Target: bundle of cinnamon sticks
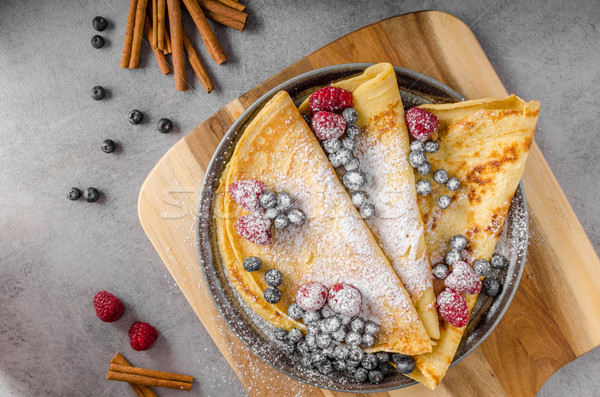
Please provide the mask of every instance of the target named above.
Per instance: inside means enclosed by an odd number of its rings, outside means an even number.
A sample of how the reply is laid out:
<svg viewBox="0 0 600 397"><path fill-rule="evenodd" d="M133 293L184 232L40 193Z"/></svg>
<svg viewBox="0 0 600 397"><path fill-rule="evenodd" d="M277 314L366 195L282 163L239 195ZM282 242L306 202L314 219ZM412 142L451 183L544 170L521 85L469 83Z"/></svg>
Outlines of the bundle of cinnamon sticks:
<svg viewBox="0 0 600 397"><path fill-rule="evenodd" d="M138 67L143 34L145 34L163 74L168 74L171 70L165 55L172 54L172 59L176 89L183 92L188 88L185 69L185 55L207 93L211 92L214 86L206 70L188 37L182 29L180 0L130 0L124 43L120 67L134 69ZM235 0L183 0L184 6L188 11L200 33L207 51L217 64L223 63L227 58L209 23L207 18L224 25L242 31L247 19L246 7Z"/></svg>

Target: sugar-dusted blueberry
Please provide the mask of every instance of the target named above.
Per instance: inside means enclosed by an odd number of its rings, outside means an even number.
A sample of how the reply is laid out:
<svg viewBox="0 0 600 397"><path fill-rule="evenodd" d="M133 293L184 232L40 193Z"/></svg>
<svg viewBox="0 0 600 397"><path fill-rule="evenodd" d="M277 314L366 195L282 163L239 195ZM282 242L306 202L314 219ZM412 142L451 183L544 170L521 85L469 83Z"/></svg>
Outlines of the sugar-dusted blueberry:
<svg viewBox="0 0 600 397"><path fill-rule="evenodd" d="M379 370L377 369L373 369L368 372L368 378L370 382L374 384L378 384L382 382L384 378L384 374Z"/></svg>
<svg viewBox="0 0 600 397"><path fill-rule="evenodd" d="M332 341L332 340L331 336L327 333L317 333L316 338L317 346L322 349L324 349L330 345Z"/></svg>
<svg viewBox="0 0 600 397"><path fill-rule="evenodd" d="M329 333L326 328L325 325L325 320L327 319L322 318L317 322L319 326L319 332L324 333Z"/></svg>
<svg viewBox="0 0 600 397"><path fill-rule="evenodd" d="M167 118L161 118L157 123L157 130L161 133L165 134L170 133L173 129L173 124L171 120Z"/></svg>
<svg viewBox="0 0 600 397"><path fill-rule="evenodd" d="M284 354L289 356L290 355L294 354L295 350L295 344L290 342L283 342L282 345L282 347Z"/></svg>
<svg viewBox="0 0 600 397"><path fill-rule="evenodd" d="M81 190L76 187L72 187L69 191L67 195L68 199L74 201L78 200L81 196L82 194Z"/></svg>
<svg viewBox="0 0 600 397"><path fill-rule="evenodd" d="M387 376L392 369L393 368L389 362L380 362L378 368L382 373L384 377Z"/></svg>
<svg viewBox="0 0 600 397"><path fill-rule="evenodd" d="M371 353L369 353L364 355L363 359L361 361L361 366L366 369L369 370L373 369L377 367L379 363L377 358L375 354Z"/></svg>
<svg viewBox="0 0 600 397"><path fill-rule="evenodd" d="M345 327L341 326L339 329L331 333L332 338L336 341L339 342L343 342L345 338L346 334L346 332Z"/></svg>
<svg viewBox="0 0 600 397"><path fill-rule="evenodd" d="M349 359L352 360L360 362L363 358L365 353L364 352L360 347L356 346L351 346L350 351Z"/></svg>
<svg viewBox="0 0 600 397"><path fill-rule="evenodd" d="M338 372L342 372L346 370L347 366L345 361L344 361L337 360L333 361L333 368Z"/></svg>
<svg viewBox="0 0 600 397"><path fill-rule="evenodd" d="M369 348L373 346L375 342L375 339L373 335L369 334L363 334L362 336L362 340L361 345L367 348Z"/></svg>
<svg viewBox="0 0 600 397"><path fill-rule="evenodd" d="M287 338L290 342L295 343L299 342L302 338L303 334L302 333L299 329L294 327L288 332L287 337Z"/></svg>
<svg viewBox="0 0 600 397"><path fill-rule="evenodd" d="M331 333L335 332L340 329L341 325L340 319L336 317L338 316L332 316L330 317L325 319L324 323L324 327L326 331L326 332Z"/></svg>
<svg viewBox="0 0 600 397"><path fill-rule="evenodd" d="M261 260L257 257L256 256L252 256L244 259L243 263L243 267L245 271L252 272L257 271L261 268L262 264Z"/></svg>
<svg viewBox="0 0 600 397"><path fill-rule="evenodd" d="M508 262L506 258L503 256L499 254L495 254L491 257L490 262L491 266L496 269L502 269L506 267Z"/></svg>
<svg viewBox="0 0 600 397"><path fill-rule="evenodd" d="M351 198L354 205L359 208L368 203L368 198L367 194L363 191L353 191L351 194Z"/></svg>
<svg viewBox="0 0 600 397"><path fill-rule="evenodd" d="M311 368L313 367L312 356L310 355L303 355L300 362L303 367L307 368Z"/></svg>
<svg viewBox="0 0 600 397"><path fill-rule="evenodd" d="M304 315L303 316L303 321L306 325L307 324L318 321L320 318L320 313L317 311L305 311Z"/></svg>
<svg viewBox="0 0 600 397"><path fill-rule="evenodd" d="M318 364L326 361L328 359L327 358L323 352L322 350L315 350L311 355L312 360L313 364Z"/></svg>
<svg viewBox="0 0 600 397"><path fill-rule="evenodd" d="M334 351L335 345L332 343L327 346L327 347L323 349L323 353L329 358L333 358L334 356Z"/></svg>
<svg viewBox="0 0 600 397"><path fill-rule="evenodd" d="M444 184L448 181L449 175L447 171L443 169L439 169L434 172L433 177L434 181L438 183L439 184Z"/></svg>
<svg viewBox="0 0 600 397"><path fill-rule="evenodd" d="M310 351L310 350L307 344L304 340L300 340L296 345L296 349L299 353L303 355L307 355Z"/></svg>
<svg viewBox="0 0 600 397"><path fill-rule="evenodd" d="M105 41L103 37L99 35L94 35L91 40L91 43L94 48L98 49L102 48L105 44Z"/></svg>
<svg viewBox="0 0 600 397"><path fill-rule="evenodd" d="M360 360L347 359L345 361L347 368L355 368L359 366L360 364ZM362 360L362 357L361 358Z"/></svg>
<svg viewBox="0 0 600 397"><path fill-rule="evenodd" d="M439 208L443 209L447 209L450 205L451 204L451 200L450 196L446 195L441 195L438 200L438 204Z"/></svg>
<svg viewBox="0 0 600 397"><path fill-rule="evenodd" d="M449 241L449 246L454 250L460 251L464 249L465 248L467 244L467 240L465 236L460 234L452 237Z"/></svg>
<svg viewBox="0 0 600 397"><path fill-rule="evenodd" d="M338 360L345 360L349 357L350 353L350 347L349 349L347 345L340 344L334 347L333 357Z"/></svg>
<svg viewBox="0 0 600 397"><path fill-rule="evenodd" d="M352 331L361 332L363 331L365 324L364 320L360 317L354 317L350 323L350 327Z"/></svg>
<svg viewBox="0 0 600 397"><path fill-rule="evenodd" d="M106 90L101 86L94 86L92 89L91 97L95 100L101 100L105 97L106 93Z"/></svg>
<svg viewBox="0 0 600 397"><path fill-rule="evenodd" d="M379 325L374 322L369 320L370 321L365 322L364 331L364 333L368 334L373 335L377 334L379 331Z"/></svg>
<svg viewBox="0 0 600 397"><path fill-rule="evenodd" d="M391 358L393 363L396 365L396 369L398 373L404 374L408 374L414 371L415 367L415 361L413 357L397 353L393 353Z"/></svg>
<svg viewBox="0 0 600 397"><path fill-rule="evenodd" d="M460 260L461 260L461 255L459 251L453 250L451 250L446 253L445 258L445 262L446 264L451 266L453 265Z"/></svg>
<svg viewBox="0 0 600 397"><path fill-rule="evenodd" d="M342 147L342 143L337 139L331 139L323 141L322 142L323 148L326 153L331 154L335 153L336 152Z"/></svg>
<svg viewBox="0 0 600 397"><path fill-rule="evenodd" d="M501 284L498 280L494 278L487 277L483 280L482 285L482 290L484 294L491 297L495 297L500 293L501 289Z"/></svg>
<svg viewBox="0 0 600 397"><path fill-rule="evenodd" d="M282 284L283 280L283 275L281 271L277 269L274 268L267 270L264 276L265 280L265 281L269 286L273 287L277 287Z"/></svg>
<svg viewBox="0 0 600 397"><path fill-rule="evenodd" d="M411 151L409 155L409 163L415 168L419 167L427 161L427 158L424 151L420 150L414 150L416 151Z"/></svg>
<svg viewBox="0 0 600 397"><path fill-rule="evenodd" d="M320 324L318 321L314 321L306 324L306 330L307 334L311 334L316 335L318 332L320 328Z"/></svg>
<svg viewBox="0 0 600 397"><path fill-rule="evenodd" d="M264 294L264 299L269 303L274 304L278 303L281 299L281 291L278 289L273 287L269 287L265 289Z"/></svg>
<svg viewBox="0 0 600 397"><path fill-rule="evenodd" d="M421 175L426 175L430 173L432 169L432 168L431 164L427 161L424 162L424 163L417 167L417 172Z"/></svg>
<svg viewBox="0 0 600 397"><path fill-rule="evenodd" d="M435 153L439 150L440 146L438 142L434 140L429 140L425 142L424 146L424 150L429 153Z"/></svg>
<svg viewBox="0 0 600 397"><path fill-rule="evenodd" d="M367 219L371 218L375 216L375 207L371 204L365 204L359 208L360 215L361 215L363 219Z"/></svg>
<svg viewBox="0 0 600 397"><path fill-rule="evenodd" d="M390 362L390 354L386 352L377 352L375 354L380 364L381 363L387 363L389 360Z"/></svg>
<svg viewBox="0 0 600 397"><path fill-rule="evenodd" d="M489 262L487 260L483 259L477 259L473 264L473 271L474 269L476 275L482 277L488 276L491 272L491 266Z"/></svg>
<svg viewBox="0 0 600 397"><path fill-rule="evenodd" d="M327 318L331 317L335 315L335 313L326 303L321 309L320 311L321 315L323 318Z"/></svg>
<svg viewBox="0 0 600 397"><path fill-rule="evenodd" d="M344 314L342 314L338 313L338 317L340 320L343 327L347 326L351 322L352 318L351 316Z"/></svg>
<svg viewBox="0 0 600 397"><path fill-rule="evenodd" d="M343 179L343 183L348 189L353 190L357 190L364 186L366 182L366 176L363 171L357 170L349 171L344 174Z"/></svg>
<svg viewBox="0 0 600 397"><path fill-rule="evenodd" d="M100 31L104 31L106 28L108 24L106 19L100 16L97 16L93 18L92 25L95 30Z"/></svg>
<svg viewBox="0 0 600 397"><path fill-rule="evenodd" d="M333 371L333 367L332 363L328 360L325 361L317 365L317 368L320 373L324 375L328 375L332 373Z"/></svg>
<svg viewBox="0 0 600 397"><path fill-rule="evenodd" d="M305 342L307 347L312 351L316 349L318 349L318 347L316 343L316 334L314 334L308 333L305 338Z"/></svg>
<svg viewBox="0 0 600 397"><path fill-rule="evenodd" d="M418 140L415 140L410 143L410 150L413 151L424 151L424 144L423 142Z"/></svg>
<svg viewBox="0 0 600 397"><path fill-rule="evenodd" d="M277 196L274 192L267 190L265 190L260 194L259 199L259 204L262 208L266 209L275 207L277 204Z"/></svg>
<svg viewBox="0 0 600 397"><path fill-rule="evenodd" d="M265 212L265 217L266 217L273 220L281 213L279 209L275 208L268 208Z"/></svg>
<svg viewBox="0 0 600 397"><path fill-rule="evenodd" d="M273 223L276 229L279 230L283 230L287 228L290 224L290 222L287 215L283 213L281 213L274 219Z"/></svg>
<svg viewBox="0 0 600 397"><path fill-rule="evenodd" d="M434 276L438 279L444 279L447 277L449 273L449 269L447 265L443 263L438 263L432 268L432 272Z"/></svg>
<svg viewBox="0 0 600 397"><path fill-rule="evenodd" d="M354 157L348 161L344 166L344 169L347 171L354 171L359 169L360 165L360 161L355 157Z"/></svg>
<svg viewBox="0 0 600 397"><path fill-rule="evenodd" d="M345 343L350 346L356 346L360 345L362 341L362 337L360 333L355 331L351 331L346 334L345 339Z"/></svg>
<svg viewBox="0 0 600 397"><path fill-rule="evenodd" d="M109 139L107 139L103 141L101 146L101 150L106 153L113 153L116 149L116 144L113 140Z"/></svg>
<svg viewBox="0 0 600 397"><path fill-rule="evenodd" d="M304 213L299 209L293 209L288 212L287 217L290 223L291 224L295 226L300 226L304 223L306 218Z"/></svg>
<svg viewBox="0 0 600 397"><path fill-rule="evenodd" d="M358 118L358 114L354 108L345 108L342 113L342 117L346 120L347 124L352 124L356 122Z"/></svg>
<svg viewBox="0 0 600 397"><path fill-rule="evenodd" d="M144 117L142 113L138 110L132 110L129 114L128 119L130 123L135 125L140 124L143 120Z"/></svg>
<svg viewBox="0 0 600 397"><path fill-rule="evenodd" d="M293 203L293 199L291 195L286 192L282 192L277 195L277 206L280 211L286 212L290 210Z"/></svg>
<svg viewBox="0 0 600 397"><path fill-rule="evenodd" d="M353 139L355 139L360 134L361 130L356 124L347 124L345 132L347 136Z"/></svg>
<svg viewBox="0 0 600 397"><path fill-rule="evenodd" d="M423 196L426 196L430 194L432 190L432 186L430 182L427 180L422 179L424 180L419 180L416 184L416 189L417 193Z"/></svg>
<svg viewBox="0 0 600 397"><path fill-rule="evenodd" d="M336 156L336 153L331 153L333 154L329 154L328 159L330 163L333 168L337 168L341 166L342 165L340 160L338 156Z"/></svg>
<svg viewBox="0 0 600 397"><path fill-rule="evenodd" d="M460 187L460 180L456 177L452 177L451 179L450 177L446 183L446 187L451 191L455 191L459 189Z"/></svg>
<svg viewBox="0 0 600 397"><path fill-rule="evenodd" d="M97 188L92 187L88 187L84 192L84 197L86 201L91 203L95 202L99 199L100 195L100 193Z"/></svg>
<svg viewBox="0 0 600 397"><path fill-rule="evenodd" d="M288 332L285 329L281 328L276 328L274 334L275 338L280 341L282 341L286 340Z"/></svg>
<svg viewBox="0 0 600 397"><path fill-rule="evenodd" d="M332 155L336 157L336 161L339 165L340 166L344 166L355 157L353 156L352 152L349 149L342 147L342 148L337 151L337 152Z"/></svg>
<svg viewBox="0 0 600 397"><path fill-rule="evenodd" d="M363 382L367 380L368 376L368 372L366 369L362 368L357 368L354 374L354 376L355 380L359 382Z"/></svg>
<svg viewBox="0 0 600 397"><path fill-rule="evenodd" d="M355 149L356 145L356 141L353 139L349 137L346 137L342 139L342 146L347 149L351 151Z"/></svg>

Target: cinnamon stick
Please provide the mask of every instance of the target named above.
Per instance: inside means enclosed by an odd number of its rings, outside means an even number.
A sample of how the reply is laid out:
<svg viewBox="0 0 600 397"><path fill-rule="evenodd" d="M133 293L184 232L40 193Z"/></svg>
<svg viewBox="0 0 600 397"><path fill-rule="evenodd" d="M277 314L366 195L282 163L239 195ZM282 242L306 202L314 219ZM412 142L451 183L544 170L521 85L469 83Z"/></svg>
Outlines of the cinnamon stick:
<svg viewBox="0 0 600 397"><path fill-rule="evenodd" d="M237 2L233 0L217 0L220 2L226 5L239 11L244 11L246 7L246 6Z"/></svg>
<svg viewBox="0 0 600 397"><path fill-rule="evenodd" d="M111 364L108 372L107 373L107 379L120 381L142 385L185 390L189 391L192 387L193 377L182 375L133 367ZM175 379L187 379L185 381Z"/></svg>
<svg viewBox="0 0 600 397"><path fill-rule="evenodd" d="M136 11L132 45L131 55L129 63L129 68L136 69L139 63L139 58L141 47L142 42L144 25L144 21L146 17L146 8L148 0L138 0Z"/></svg>
<svg viewBox="0 0 600 397"><path fill-rule="evenodd" d="M181 382L186 383L193 383L194 378L192 376L188 375L159 371L135 367L131 366L127 366L115 364L111 364L109 370L115 372L125 373L128 374L139 375L161 379Z"/></svg>
<svg viewBox="0 0 600 397"><path fill-rule="evenodd" d="M183 38L183 32L181 22L181 17L180 0L167 0L167 4L170 30L172 42L173 65L175 78L176 90L181 91L185 91L188 89L185 72L185 64Z"/></svg>
<svg viewBox="0 0 600 397"><path fill-rule="evenodd" d="M157 7L157 49L161 50L165 49L165 18L166 0L158 0Z"/></svg>
<svg viewBox="0 0 600 397"><path fill-rule="evenodd" d="M134 24L135 26L135 20L137 4L137 0L130 0L130 2L127 20L125 35L122 54L120 65L121 68L128 68L130 60L132 47Z"/></svg>
<svg viewBox="0 0 600 397"><path fill-rule="evenodd" d="M187 54L190 63L194 71L204 88L207 93L210 93L214 88L213 84L204 66L200 60L193 46L188 37L184 33L183 37L185 50Z"/></svg>
<svg viewBox="0 0 600 397"><path fill-rule="evenodd" d="M204 14L201 8L196 0L183 0L184 3L196 25L200 33L208 52L218 65L223 63L227 58Z"/></svg>
<svg viewBox="0 0 600 397"><path fill-rule="evenodd" d="M153 47L157 49L158 43L158 4L157 0L152 0L152 39L148 41L151 41Z"/></svg>
<svg viewBox="0 0 600 397"><path fill-rule="evenodd" d="M169 66L164 53L156 48L150 43L154 54L157 60L160 69L163 74L168 74L171 70ZM146 18L144 29L149 42L151 41L151 37L153 37L153 29L149 20Z"/></svg>
<svg viewBox="0 0 600 397"><path fill-rule="evenodd" d="M134 390L138 397L157 397L153 390L148 386L135 384L133 383L129 383L130 387ZM124 366L132 366L119 352L110 361L111 364L116 364Z"/></svg>
<svg viewBox="0 0 600 397"><path fill-rule="evenodd" d="M224 15L216 13L207 9L203 9L205 16L210 19L223 25L230 27L239 31L243 31L245 26L245 21L241 22L230 18Z"/></svg>
<svg viewBox="0 0 600 397"><path fill-rule="evenodd" d="M247 18L247 14L243 12L237 10L225 5L217 0L198 0L199 5L204 9L209 11L215 14L221 15L228 18L245 24Z"/></svg>

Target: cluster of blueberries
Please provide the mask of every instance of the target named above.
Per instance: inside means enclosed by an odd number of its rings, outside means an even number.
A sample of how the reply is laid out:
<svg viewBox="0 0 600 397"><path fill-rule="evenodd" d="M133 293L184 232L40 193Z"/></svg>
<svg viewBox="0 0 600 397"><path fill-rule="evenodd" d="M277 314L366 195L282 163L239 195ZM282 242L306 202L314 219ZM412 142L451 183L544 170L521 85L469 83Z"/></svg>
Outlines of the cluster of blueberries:
<svg viewBox="0 0 600 397"><path fill-rule="evenodd" d="M101 32L105 30L108 24L107 20L101 16L97 16L92 20L92 25L95 30ZM103 37L99 35L94 35L91 40L92 46L97 49L101 48L105 45L105 41Z"/></svg>
<svg viewBox="0 0 600 397"><path fill-rule="evenodd" d="M277 194L271 191L265 190L259 195L259 205L265 210L264 215L268 218L272 220L274 225L277 230L285 230L289 225L300 226L305 223L305 214L300 209L292 208L293 202L293 198L289 193L283 192Z"/></svg>
<svg viewBox="0 0 600 397"><path fill-rule="evenodd" d="M504 256L496 253L488 261L484 259L478 259L473 264L473 269L476 275L485 278L482 283L482 290L487 296L494 297L500 293L501 287L501 283L495 278L490 276L492 272L492 268L497 269L502 269L506 267L508 262ZM434 266L432 270L435 277L439 279L445 279L449 273L449 266L453 265L458 261L462 259L461 251L467 246L467 238L463 235L454 235L449 241L449 245L451 250L446 253L445 258L445 263L440 263Z"/></svg>
<svg viewBox="0 0 600 397"><path fill-rule="evenodd" d="M318 311L304 311L297 303L293 303L287 308L288 316L294 319L301 319L306 325L306 336L297 328L292 328L289 332L281 328L276 329L275 338L282 342L285 353L289 355L297 355L301 357L298 363L307 369L315 369L324 375L330 375L333 371L345 374L359 382L369 381L376 384L381 382L385 376L395 368L390 363L394 363L396 372L407 374L413 371L416 363L412 357L396 353L391 354L386 352L366 353L361 347L368 348L373 346L376 335L379 331L379 326L371 321L366 321L359 316L353 317L336 313L326 305Z"/></svg>
<svg viewBox="0 0 600 397"><path fill-rule="evenodd" d="M277 288L283 283L283 274L278 269L272 268L265 272L264 279L268 286L264 292L264 298L268 303L275 304L281 300L281 291ZM249 272L258 271L262 266L262 260L255 256L245 258L242 265L244 269Z"/></svg>
<svg viewBox="0 0 600 397"><path fill-rule="evenodd" d="M440 146L438 142L434 140L429 140L425 142L414 140L410 146L409 163L415 168L420 175L428 175L432 170L432 166L427 160L427 153L436 153ZM447 171L443 169L439 169L434 172L433 176L433 180L441 185L445 184L449 191L457 191L460 187L460 182L458 178L454 177L450 177ZM426 196L430 194L432 190L431 182L423 179L418 181L416 184L417 193ZM450 206L451 200L450 195L442 195L438 200L438 206L442 209L446 209Z"/></svg>
<svg viewBox="0 0 600 397"><path fill-rule="evenodd" d="M359 210L362 218L372 218L375 214L375 209L373 205L369 203L367 194L359 189L365 185L366 181L366 174L360 168L360 162L353 154L356 144L356 139L361 131L360 127L355 124L358 118L358 114L354 108L347 108L342 111L342 116L346 122L345 137L340 140L336 138L322 141L323 150L328 154L329 161L334 168L344 167L345 173L342 179L344 186L350 190L353 203ZM312 125L309 116L303 115L308 125Z"/></svg>

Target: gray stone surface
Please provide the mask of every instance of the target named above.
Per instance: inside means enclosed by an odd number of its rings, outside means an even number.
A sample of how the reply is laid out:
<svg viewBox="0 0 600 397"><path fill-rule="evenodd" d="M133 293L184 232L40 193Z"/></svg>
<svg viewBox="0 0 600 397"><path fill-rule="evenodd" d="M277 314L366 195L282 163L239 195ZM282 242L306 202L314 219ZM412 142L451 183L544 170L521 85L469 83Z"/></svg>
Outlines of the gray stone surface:
<svg viewBox="0 0 600 397"><path fill-rule="evenodd" d="M0 247L0 396L99 396L132 395L125 385L104 380L108 360L118 349L137 365L192 374L197 379L191 396L236 396L246 393L186 301L140 227L136 212L137 194L146 175L163 154L189 130L230 101L288 65L333 40L360 27L393 15L424 9L440 9L456 15L471 27L508 90L526 99L541 99L542 109L536 139L596 250L600 247L600 218L597 177L600 172L598 133L600 70L600 9L596 0L573 2L554 1L505 2L379 1L320 2L247 1L250 17L245 33L219 27L215 29L230 59L220 67L211 62L202 49L202 56L218 88L207 96L195 79L187 93L174 92L172 77L161 76L147 45L143 46L139 71L122 70L118 67L128 3L124 0L89 2L3 0L0 4ZM557 372L540 391L539 396L600 395L600 349L594 351ZM106 289L118 295L128 307L122 320L113 324L101 323L94 315L90 299L97 290ZM131 322L140 319L154 324L163 336L148 352L135 352L128 347L127 329ZM64 197L71 186L97 186L105 195L99 203L71 202ZM106 47L97 51L90 46L92 17L104 15L111 23L103 35L107 40ZM176 124L176 133L159 135L154 126L160 117L170 117ZM109 155L100 152L100 142L107 137L118 141L121 152ZM133 107L145 112L147 121L139 126L130 125L125 118ZM105 101L93 102L89 92L94 85L104 85L111 93ZM181 395L178 391L160 390L160 396ZM195 32L189 18L185 19L186 31ZM201 45L198 33L191 36Z"/></svg>

